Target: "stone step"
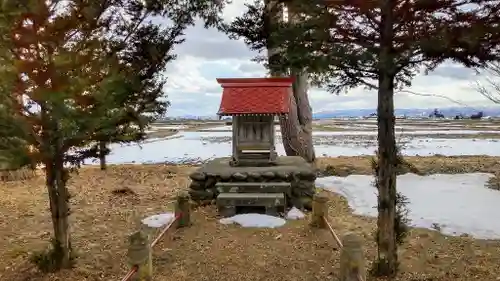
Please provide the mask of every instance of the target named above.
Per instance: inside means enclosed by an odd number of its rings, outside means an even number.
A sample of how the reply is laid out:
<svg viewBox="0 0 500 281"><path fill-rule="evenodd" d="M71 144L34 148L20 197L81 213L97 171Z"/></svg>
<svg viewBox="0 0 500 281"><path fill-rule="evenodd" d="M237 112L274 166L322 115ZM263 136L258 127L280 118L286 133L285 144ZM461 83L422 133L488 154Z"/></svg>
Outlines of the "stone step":
<svg viewBox="0 0 500 281"><path fill-rule="evenodd" d="M220 193L217 197L218 203L230 203L226 205L245 206L285 206L285 195L282 193Z"/></svg>
<svg viewBox="0 0 500 281"><path fill-rule="evenodd" d="M236 163L236 166L241 167L266 167L273 166L275 165L275 161L272 156L269 155L261 159L254 158L252 159L245 159L244 157L240 157L239 156L238 161L232 163Z"/></svg>
<svg viewBox="0 0 500 281"><path fill-rule="evenodd" d="M236 214L236 207L265 207L266 213L270 215L277 215L278 209L285 206L286 202L285 195L282 193L220 193L217 197L217 206L220 214L225 217L232 216Z"/></svg>
<svg viewBox="0 0 500 281"><path fill-rule="evenodd" d="M247 151L239 153L239 158L242 158L250 160L253 159L259 159L269 157L269 154L270 156L271 152L260 152L254 151L248 152Z"/></svg>
<svg viewBox="0 0 500 281"><path fill-rule="evenodd" d="M288 194L291 188L291 184L286 182L220 182L215 185L219 193L283 193Z"/></svg>

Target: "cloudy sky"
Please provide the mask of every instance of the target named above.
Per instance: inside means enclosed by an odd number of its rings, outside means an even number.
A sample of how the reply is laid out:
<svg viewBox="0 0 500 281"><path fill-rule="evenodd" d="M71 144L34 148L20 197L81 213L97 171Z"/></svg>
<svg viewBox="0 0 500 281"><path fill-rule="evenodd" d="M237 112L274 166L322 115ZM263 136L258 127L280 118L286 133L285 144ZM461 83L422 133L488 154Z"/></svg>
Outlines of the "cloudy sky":
<svg viewBox="0 0 500 281"><path fill-rule="evenodd" d="M201 25L197 25L186 31L186 42L176 47L175 51L178 56L177 60L168 66L166 73L168 80L165 91L171 103L168 115L173 116L191 115L202 116L213 115L217 112L221 95L221 88L215 79L225 77L265 77L266 71L262 66L250 60L257 55L249 50L242 41L230 40L226 35L215 30L207 30ZM489 101L474 91L475 83L480 78L475 73L460 66L449 63L441 66L433 72L427 75L422 74L415 78L412 86L409 90L420 93L429 94L437 94L445 96L450 99L436 97L418 96L402 93L396 94L395 100L397 108L423 108L448 107L457 105L448 99L473 106L492 105ZM376 94L361 88L352 90L342 95L334 95L320 89L311 88L309 94L314 112L327 111L338 109L376 109ZM234 0L232 4L225 10L224 17L229 20L243 13L245 0Z"/></svg>

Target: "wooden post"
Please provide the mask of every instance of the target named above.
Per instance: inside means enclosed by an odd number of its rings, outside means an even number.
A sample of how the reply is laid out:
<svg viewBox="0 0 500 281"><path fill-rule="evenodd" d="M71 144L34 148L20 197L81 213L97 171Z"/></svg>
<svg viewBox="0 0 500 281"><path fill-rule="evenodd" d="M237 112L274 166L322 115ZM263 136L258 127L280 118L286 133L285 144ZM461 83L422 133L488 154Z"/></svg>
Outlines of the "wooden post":
<svg viewBox="0 0 500 281"><path fill-rule="evenodd" d="M128 256L129 264L132 266L137 266L138 270L133 279L131 280L140 281L148 281L152 280L153 269L152 260L152 251L149 239L149 235L143 231L138 231L129 236L129 247L127 255Z"/></svg>
<svg viewBox="0 0 500 281"><path fill-rule="evenodd" d="M190 199L188 194L183 192L177 196L177 201L175 207L175 216L180 215L180 216L178 220L177 227L185 227L190 225L191 224L190 219L190 204L189 199Z"/></svg>
<svg viewBox="0 0 500 281"><path fill-rule="evenodd" d="M341 250L340 261L340 281L364 281L366 278L366 272L364 256L362 245L363 243L361 238L357 235L353 233L349 233L344 235L342 239L343 247Z"/></svg>
<svg viewBox="0 0 500 281"><path fill-rule="evenodd" d="M319 193L314 195L313 200L311 224L311 226L321 228L325 228L327 227L326 223L324 219L328 216L328 197L323 194Z"/></svg>

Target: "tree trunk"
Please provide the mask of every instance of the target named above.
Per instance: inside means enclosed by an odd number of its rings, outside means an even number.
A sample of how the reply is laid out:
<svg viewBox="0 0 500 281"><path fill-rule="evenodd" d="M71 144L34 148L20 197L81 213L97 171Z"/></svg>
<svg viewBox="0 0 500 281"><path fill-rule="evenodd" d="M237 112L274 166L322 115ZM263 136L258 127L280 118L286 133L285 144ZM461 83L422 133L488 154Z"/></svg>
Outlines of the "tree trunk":
<svg viewBox="0 0 500 281"><path fill-rule="evenodd" d="M282 139L285 151L288 156L300 156L312 164L315 160L315 153L313 145L312 132L312 109L310 105L307 93L308 81L306 73L296 72L291 74L295 80L290 105L290 111L288 116L280 117L280 122Z"/></svg>
<svg viewBox="0 0 500 281"><path fill-rule="evenodd" d="M71 268L71 248L69 226L68 218L69 214L69 206L68 202L69 198L66 183L62 158L59 156L45 162L46 170L46 185L49 193L50 209L52 217L54 236L54 247L55 255L52 257L55 258L55 264L60 265L61 268Z"/></svg>
<svg viewBox="0 0 500 281"><path fill-rule="evenodd" d="M292 70L291 75L295 80L293 87L293 96L290 97L290 111L288 115L280 117L281 136L285 151L288 156L300 156L310 163L315 162L315 153L313 145L312 132L312 109L310 105L307 92L308 88L308 74L301 70ZM265 0L267 15L265 19L265 28L270 36L267 47L270 72L271 76L280 76L283 74L277 63L272 61L277 59L273 57L279 47L277 44L273 44L272 35L273 29L277 21L282 20L282 11L278 11L272 7L277 4L277 1ZM293 20L293 14L289 11L289 19Z"/></svg>
<svg viewBox="0 0 500 281"><path fill-rule="evenodd" d="M393 14L392 10L393 0L385 0L382 10L381 25L381 45L379 57L378 106L377 110L378 118L378 165L377 178L378 200L378 216L377 225L378 229L377 236L378 252L377 273L384 276L393 277L397 274L398 259L395 229L396 205L396 177L397 151L394 128L395 123L394 108L394 59L392 55L393 31L392 21Z"/></svg>
<svg viewBox="0 0 500 281"><path fill-rule="evenodd" d="M394 129L394 114L392 81L393 77L381 77L378 95L378 164L377 182L378 196L378 218L377 222L378 230L377 240L378 246L379 273L385 276L394 276L396 273L398 260L395 230L396 202L396 176L397 152Z"/></svg>
<svg viewBox="0 0 500 281"><path fill-rule="evenodd" d="M100 169L104 171L105 169L106 171L106 149L107 151L106 142L104 141L99 141L99 155L100 165Z"/></svg>
<svg viewBox="0 0 500 281"><path fill-rule="evenodd" d="M69 224L68 220L69 212L69 195L66 186L67 176L64 166L64 155L62 149L62 140L58 137L53 135L59 131L57 122L54 124L46 112L45 106L41 105L42 123L46 125L48 129L42 129L42 135L43 143L41 147L43 151L45 168L46 186L48 191L51 215L53 226L54 239L53 242L53 255L51 255L56 269L65 268L69 268L72 266L71 253L72 252L70 240Z"/></svg>

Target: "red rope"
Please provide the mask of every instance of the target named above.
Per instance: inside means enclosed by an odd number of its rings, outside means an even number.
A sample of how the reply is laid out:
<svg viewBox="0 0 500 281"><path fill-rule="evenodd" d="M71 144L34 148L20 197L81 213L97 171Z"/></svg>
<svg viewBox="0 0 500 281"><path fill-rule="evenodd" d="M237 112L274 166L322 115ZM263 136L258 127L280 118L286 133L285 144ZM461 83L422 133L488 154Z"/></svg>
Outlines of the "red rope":
<svg viewBox="0 0 500 281"><path fill-rule="evenodd" d="M339 248L343 248L343 245L340 239L329 222L327 218L323 216L323 219L326 225L329 230L329 231L335 240L339 247ZM364 281L363 277L358 272L357 279L358 277L358 281Z"/></svg>
<svg viewBox="0 0 500 281"><path fill-rule="evenodd" d="M177 214L176 214L173 220L163 228L159 235L154 239L150 246L151 246L152 249L159 241L163 236L177 220L181 217L181 213ZM129 281L138 270L138 266L136 265L134 265L129 271L121 280L122 281Z"/></svg>
<svg viewBox="0 0 500 281"><path fill-rule="evenodd" d="M176 214L176 215L172 221L167 225L153 241L151 244L151 248L153 248L159 241L162 237L169 229L181 216L180 212L179 214Z"/></svg>
<svg viewBox="0 0 500 281"><path fill-rule="evenodd" d="M134 265L129 271L121 280L122 281L129 281L137 271L138 270L138 266L136 265Z"/></svg>

